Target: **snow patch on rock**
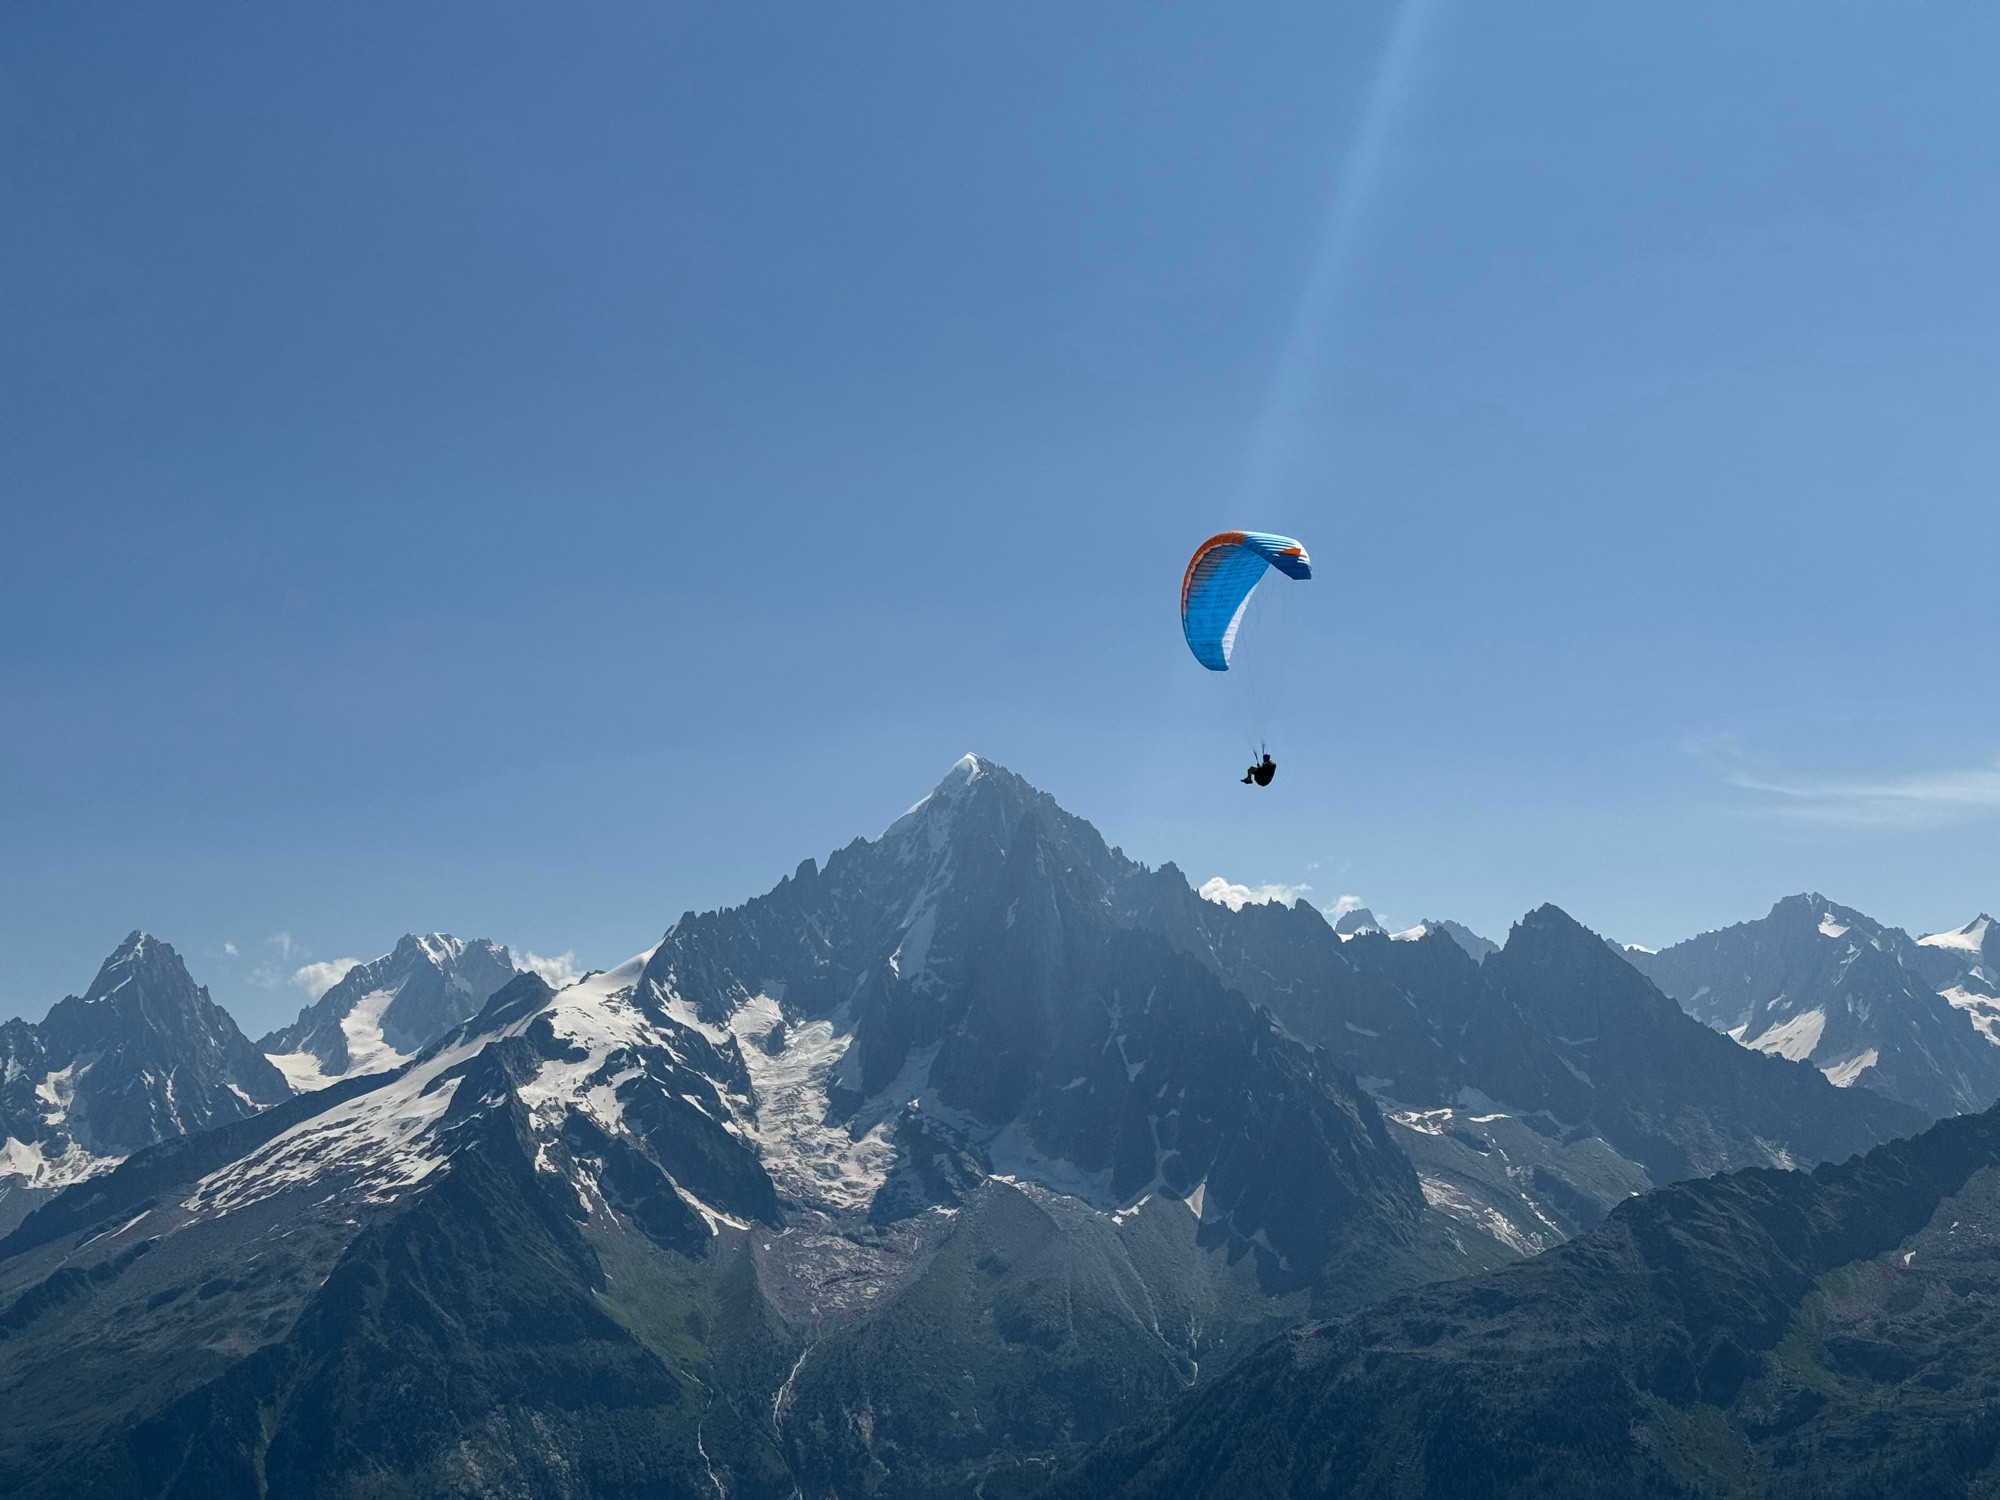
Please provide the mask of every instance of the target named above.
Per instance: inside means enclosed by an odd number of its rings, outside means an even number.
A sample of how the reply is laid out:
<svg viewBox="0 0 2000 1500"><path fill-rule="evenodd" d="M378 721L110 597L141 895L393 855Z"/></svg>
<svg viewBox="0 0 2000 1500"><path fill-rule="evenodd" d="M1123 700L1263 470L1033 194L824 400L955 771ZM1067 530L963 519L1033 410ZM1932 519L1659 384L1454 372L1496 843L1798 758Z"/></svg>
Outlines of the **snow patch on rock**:
<svg viewBox="0 0 2000 1500"><path fill-rule="evenodd" d="M1919 945L1961 951L1982 954L1992 919L1983 914L1960 929L1924 935L1916 940Z"/></svg>
<svg viewBox="0 0 2000 1500"><path fill-rule="evenodd" d="M1878 1049L1871 1047L1852 1057L1821 1069L1824 1076L1836 1086L1844 1088L1851 1086L1867 1071L1875 1066L1879 1059Z"/></svg>
<svg viewBox="0 0 2000 1500"><path fill-rule="evenodd" d="M1959 985L1940 991L1941 996L1954 1007L1966 1012L1974 1027L1989 1042L2000 1045L2000 1000Z"/></svg>
<svg viewBox="0 0 2000 1500"><path fill-rule="evenodd" d="M1817 1046L1824 1031L1827 1019L1824 1009L1815 1009L1802 1013L1768 1029L1746 1043L1750 1048L1796 1061L1807 1060Z"/></svg>

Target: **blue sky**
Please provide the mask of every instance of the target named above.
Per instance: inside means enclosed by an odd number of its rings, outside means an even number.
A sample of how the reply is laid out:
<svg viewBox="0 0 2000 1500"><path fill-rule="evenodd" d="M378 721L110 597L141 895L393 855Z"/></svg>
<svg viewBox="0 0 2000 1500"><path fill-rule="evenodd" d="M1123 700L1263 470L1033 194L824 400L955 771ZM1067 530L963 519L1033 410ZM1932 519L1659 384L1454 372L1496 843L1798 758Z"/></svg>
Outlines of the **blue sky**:
<svg viewBox="0 0 2000 1500"><path fill-rule="evenodd" d="M0 44L0 1013L42 1014L135 925L165 936L253 1032L296 1009L300 965L386 951L403 930L441 928L602 966L647 945L684 909L734 902L902 811L969 748L1011 765L1147 862L1364 900L1399 921L1449 914L1493 935L1545 899L1615 936L1658 945L1809 888L1921 931L2000 907L2000 594L1994 570L2000 357L2000 13L1975 5L1400 4L1182 5L11 7ZM1243 635L1281 777L1266 793L1243 788L1245 690L1187 657L1172 608L1192 544L1232 524L1299 535L1318 568Z"/></svg>

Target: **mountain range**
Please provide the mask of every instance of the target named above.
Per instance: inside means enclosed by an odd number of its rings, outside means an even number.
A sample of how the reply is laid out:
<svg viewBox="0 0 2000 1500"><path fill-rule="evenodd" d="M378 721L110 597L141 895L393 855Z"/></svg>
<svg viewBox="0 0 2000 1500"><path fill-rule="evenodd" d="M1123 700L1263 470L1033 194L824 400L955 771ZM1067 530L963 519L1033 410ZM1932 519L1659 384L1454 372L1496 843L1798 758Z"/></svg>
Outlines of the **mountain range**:
<svg viewBox="0 0 2000 1500"><path fill-rule="evenodd" d="M449 1026L468 1017L517 972L507 949L480 939L469 943L446 935L405 936L391 955L355 966L287 1027L252 1044L192 976L174 948L149 934L134 931L106 960L86 993L59 1001L39 1025L18 1018L0 1025L0 1233L58 1190L109 1170L131 1153L173 1137L235 1121L354 1072L394 1068Z"/></svg>
<svg viewBox="0 0 2000 1500"><path fill-rule="evenodd" d="M1173 866L1139 866L1018 776L970 756L878 840L857 840L736 909L682 915L645 953L556 993L493 946L409 937L264 1041L267 1098L135 1148L34 1208L0 1242L0 1490L21 1494L1003 1495L1029 1491L1085 1448L1208 1388L1278 1334L1613 1228L1661 1185L1694 1175L1836 1162L1924 1126L1921 1111L1868 1088L1838 1088L1811 1064L1743 1047L1690 1017L1602 940L1551 906L1532 912L1490 953L1440 922L1391 937L1371 921L1340 932L1312 907L1205 901Z"/></svg>
<svg viewBox="0 0 2000 1500"><path fill-rule="evenodd" d="M1937 1118L1986 1108L2000 1098L2000 927L1983 915L1961 929L1917 938L1812 892L1780 900L1764 918L1701 935L1655 953L1627 948L1626 957L1696 1018L1755 1050L1811 1063L1836 1084L1871 1089Z"/></svg>

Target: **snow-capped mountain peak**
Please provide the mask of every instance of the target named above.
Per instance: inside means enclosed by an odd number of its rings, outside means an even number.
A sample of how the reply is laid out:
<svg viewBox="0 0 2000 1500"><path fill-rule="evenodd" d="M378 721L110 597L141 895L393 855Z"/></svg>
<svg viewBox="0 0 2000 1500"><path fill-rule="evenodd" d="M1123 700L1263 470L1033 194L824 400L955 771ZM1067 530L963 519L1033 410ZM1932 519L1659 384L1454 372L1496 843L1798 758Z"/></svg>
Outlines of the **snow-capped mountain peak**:
<svg viewBox="0 0 2000 1500"><path fill-rule="evenodd" d="M85 994L58 1001L39 1025L17 1020L0 1027L0 1224L10 1223L47 1191L104 1170L132 1152L169 1137L246 1117L287 1097L292 1090L188 972L174 948L142 931L134 931L107 957Z"/></svg>
<svg viewBox="0 0 2000 1500"><path fill-rule="evenodd" d="M518 970L507 948L483 939L465 941L445 933L406 934L389 955L354 967L314 1003L302 1009L293 1025L267 1035L258 1043L298 1091L312 1091L342 1077L395 1068L439 1034L477 1013L491 995L513 979Z"/></svg>
<svg viewBox="0 0 2000 1500"><path fill-rule="evenodd" d="M1919 937L1916 941L1922 946L1978 954L1985 952L1989 936L1995 925L1991 917L1983 913L1959 929L1933 933Z"/></svg>
<svg viewBox="0 0 2000 1500"><path fill-rule="evenodd" d="M1383 925L1371 910L1364 906L1356 906L1340 914L1332 923L1334 931L1344 939L1367 934L1379 934L1385 931Z"/></svg>
<svg viewBox="0 0 2000 1500"><path fill-rule="evenodd" d="M170 964L178 961L168 948L163 956L158 953L159 947L149 934L135 929L105 960L93 982L82 998L85 1005L103 1002L132 981L152 959Z"/></svg>
<svg viewBox="0 0 2000 1500"><path fill-rule="evenodd" d="M1695 1016L1749 1047L1812 1064L1838 1086L1867 1086L1936 1116L1986 1108L2000 1093L2000 1056L1989 1043L2000 1043L2000 1003L1979 966L1974 934L1987 935L1977 921L1958 931L1919 940L1812 891L1779 900L1765 918L1691 939L1654 954L1628 952L1627 957Z"/></svg>
<svg viewBox="0 0 2000 1500"><path fill-rule="evenodd" d="M990 776L996 767L969 752L957 761L935 787L884 830L880 842L913 841L927 845L932 853L940 851L949 837L957 816L977 783Z"/></svg>

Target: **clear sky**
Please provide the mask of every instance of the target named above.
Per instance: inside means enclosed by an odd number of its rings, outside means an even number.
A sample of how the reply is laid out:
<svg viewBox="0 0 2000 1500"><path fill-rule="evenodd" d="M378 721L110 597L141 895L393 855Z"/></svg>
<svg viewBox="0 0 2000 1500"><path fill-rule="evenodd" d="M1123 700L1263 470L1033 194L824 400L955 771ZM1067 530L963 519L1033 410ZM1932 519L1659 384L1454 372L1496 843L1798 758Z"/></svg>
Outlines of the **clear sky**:
<svg viewBox="0 0 2000 1500"><path fill-rule="evenodd" d="M1363 899L1398 922L1452 915L1494 936L1545 899L1612 936L1659 945L1810 888L1922 932L1999 907L2000 12L1985 4L1518 3L876 4L8 6L0 32L0 1012L39 1016L135 925L166 937L254 1034L304 1001L292 973L435 927L602 966L648 945L684 909L736 902L902 811L968 749L1012 766L1149 863ZM1301 536L1317 572L1244 630L1280 778L1245 789L1245 689L1194 665L1173 613L1187 552L1227 525Z"/></svg>

